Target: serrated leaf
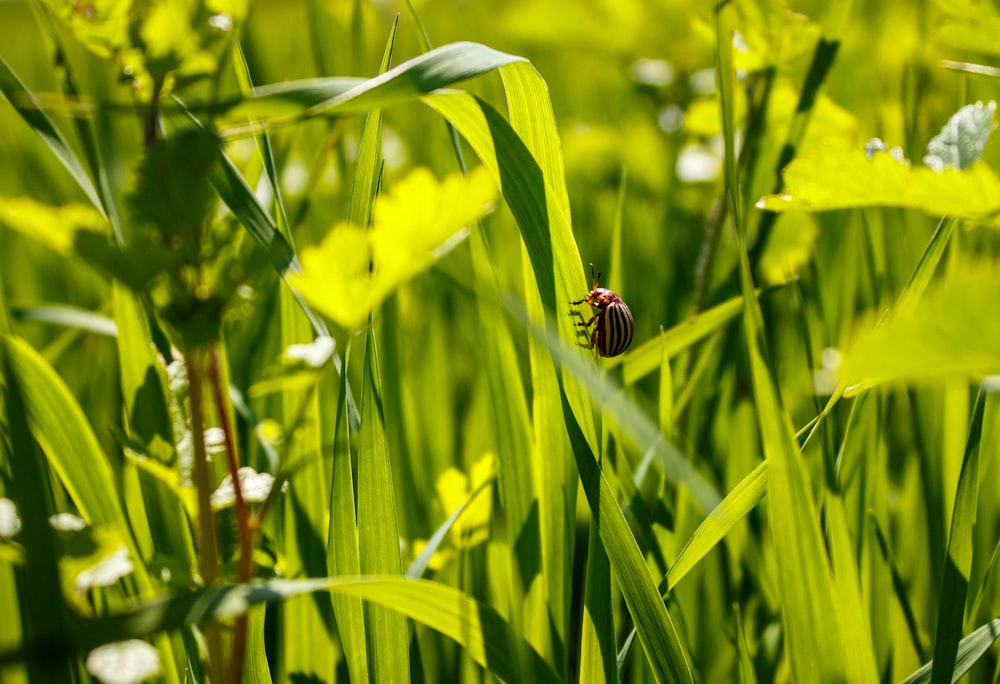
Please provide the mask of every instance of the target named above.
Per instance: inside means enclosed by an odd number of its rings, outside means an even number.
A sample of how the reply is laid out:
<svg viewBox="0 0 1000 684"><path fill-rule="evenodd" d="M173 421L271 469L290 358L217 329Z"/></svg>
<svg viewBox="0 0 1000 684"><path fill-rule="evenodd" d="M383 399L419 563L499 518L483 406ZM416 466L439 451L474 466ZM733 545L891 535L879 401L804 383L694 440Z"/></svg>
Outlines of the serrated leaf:
<svg viewBox="0 0 1000 684"><path fill-rule="evenodd" d="M926 167L913 168L898 161L888 154L876 154L870 161L863 151L837 147L828 147L805 153L787 166L784 173L785 192L765 196L756 203L758 208L776 212L798 209L808 211L822 211L875 206L887 206L916 209L935 216L946 216L975 221L997 224L995 216L1000 210L1000 180L984 162L978 162L961 171L947 167L939 172Z"/></svg>
<svg viewBox="0 0 1000 684"><path fill-rule="evenodd" d="M372 310L402 284L431 265L467 235L466 227L488 211L496 195L496 190L485 171L474 172L467 177L453 175L439 183L427 169L417 169L396 185L391 193L376 199L372 226L369 230L347 223L336 225L319 246L303 249L301 256L303 272L289 274L289 281L315 309L325 314L345 328L353 328L362 324Z"/></svg>
<svg viewBox="0 0 1000 684"><path fill-rule="evenodd" d="M946 168L955 168L963 170L981 158L984 149L996 124L994 117L997 105L993 100L985 104L981 102L964 106L953 115L938 134L927 144L927 153L923 160L924 164L937 171Z"/></svg>

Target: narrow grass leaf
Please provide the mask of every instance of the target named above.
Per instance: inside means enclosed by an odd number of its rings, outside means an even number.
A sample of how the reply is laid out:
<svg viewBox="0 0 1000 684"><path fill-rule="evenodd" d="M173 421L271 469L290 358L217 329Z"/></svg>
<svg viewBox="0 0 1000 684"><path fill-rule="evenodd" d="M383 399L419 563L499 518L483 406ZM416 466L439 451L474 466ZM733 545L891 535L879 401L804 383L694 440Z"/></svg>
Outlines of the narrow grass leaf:
<svg viewBox="0 0 1000 684"><path fill-rule="evenodd" d="M612 596L612 582L610 561L600 538L600 520L591 523L588 538L588 550L583 614L580 643L579 683L617 684L619 678ZM600 515L599 508L594 515Z"/></svg>
<svg viewBox="0 0 1000 684"><path fill-rule="evenodd" d="M955 498L951 522L943 581L940 593L931 682L937 684L950 682L955 666L959 643L962 636L969 581L972 568L974 532L978 505L980 449L983 425L984 408L986 401L986 387L982 386L975 403Z"/></svg>
<svg viewBox="0 0 1000 684"><path fill-rule="evenodd" d="M108 525L119 533L129 547L129 554L135 559L141 558L134 545L111 466L81 408L62 379L27 343L17 337L9 337L5 343L8 365L21 381L22 400L31 429L53 469L87 522L93 525ZM135 574L142 588L150 587L143 563L136 563Z"/></svg>
<svg viewBox="0 0 1000 684"><path fill-rule="evenodd" d="M14 304L11 308L11 313L15 321L24 322L40 322L108 337L115 337L118 332L117 327L113 319L101 314L74 306L55 304L34 305Z"/></svg>
<svg viewBox="0 0 1000 684"><path fill-rule="evenodd" d="M596 525L598 533L616 577L650 667L658 682L694 682L694 676L686 648L649 572L644 558L629 528L612 489L578 429L572 431L571 438L581 481L592 512L592 525Z"/></svg>
<svg viewBox="0 0 1000 684"><path fill-rule="evenodd" d="M767 477L768 461L763 461L734 488L730 491L718 506L708 515L685 545L667 573L667 590L671 589L715 547L737 523L744 519L762 500L767 490Z"/></svg>
<svg viewBox="0 0 1000 684"><path fill-rule="evenodd" d="M327 566L329 575L333 577L361 575L354 484L350 445L350 430L346 415L347 385L347 373L340 374L333 442L333 468L330 504L330 520L327 541ZM363 682L368 680L368 659L362 602L358 598L338 594L331 597L341 643L352 679ZM348 368L349 349L345 347L342 368Z"/></svg>
<svg viewBox="0 0 1000 684"><path fill-rule="evenodd" d="M254 96L237 103L219 119L219 127L223 135L240 135L279 123L297 120L305 116L332 115L340 113L366 112L373 108L410 101L431 92L486 73L506 64L524 60L524 58L506 54L476 43L460 42L439 47L404 62L385 73L371 79L313 79L257 89Z"/></svg>
<svg viewBox="0 0 1000 684"><path fill-rule="evenodd" d="M979 628L960 641L949 681L953 684L959 681L987 652L1000 635L1000 618L997 618ZM903 680L902 684L927 684L932 681L933 660Z"/></svg>
<svg viewBox="0 0 1000 684"><path fill-rule="evenodd" d="M623 355L608 360L608 366L623 365L623 381L626 386L634 384L659 367L664 353L671 358L721 328L734 319L742 312L743 302L741 297L735 297L727 301L684 321L661 333L659 337L647 341Z"/></svg>
<svg viewBox="0 0 1000 684"><path fill-rule="evenodd" d="M64 681L69 675L66 659L71 653L64 647L70 638L68 614L62 598L55 536L48 522L51 511L48 478L32 433L39 426L30 418L32 400L23 393L30 383L37 380L20 372L13 360L12 346L19 343L17 339L5 333L0 339L0 368L4 381L2 389L3 417L7 436L0 448L11 475L17 477L18 491L10 493L18 508L23 522L20 540L31 560L31 572L21 573L18 591L20 623L23 641L19 646L34 655L26 664L32 681L53 682ZM40 652L32 653L35 648L44 649L46 657L40 658Z"/></svg>
<svg viewBox="0 0 1000 684"><path fill-rule="evenodd" d="M763 338L763 318L752 279L734 144L732 34L730 7L719 7L716 17L717 64L725 146L725 184L730 213L735 227L741 286L744 299L744 325L757 414L765 457L768 463L768 518L773 532L785 640L793 677L801 681L836 680L868 681L877 674L864 668L869 659L858 659L849 651L844 632L847 626L830 570L807 470L795 441L790 418L782 407L778 386Z"/></svg>
<svg viewBox="0 0 1000 684"><path fill-rule="evenodd" d="M76 154L48 116L35 96L27 89L4 59L0 56L0 92L11 104L28 126L40 137L70 174L94 207L103 214L104 210L100 196Z"/></svg>
<svg viewBox="0 0 1000 684"><path fill-rule="evenodd" d="M757 680L756 673L750 648L744 627L742 612L738 603L734 606L735 620L735 626L737 641L737 651L740 680L741 684L756 684Z"/></svg>
<svg viewBox="0 0 1000 684"><path fill-rule="evenodd" d="M901 573L889 546L888 540L877 519L872 515L870 519L874 527L881 554L890 571L894 592L907 625L910 640L915 652L922 661L925 657L925 651L921 638L921 630L909 598L907 585Z"/></svg>
<svg viewBox="0 0 1000 684"><path fill-rule="evenodd" d="M369 329L364 362L358 466L358 526L361 573L397 576L401 574L400 548L388 444L385 432L380 374L374 335ZM376 682L407 682L410 676L408 649L409 638L406 620L384 606L364 606L370 674Z"/></svg>

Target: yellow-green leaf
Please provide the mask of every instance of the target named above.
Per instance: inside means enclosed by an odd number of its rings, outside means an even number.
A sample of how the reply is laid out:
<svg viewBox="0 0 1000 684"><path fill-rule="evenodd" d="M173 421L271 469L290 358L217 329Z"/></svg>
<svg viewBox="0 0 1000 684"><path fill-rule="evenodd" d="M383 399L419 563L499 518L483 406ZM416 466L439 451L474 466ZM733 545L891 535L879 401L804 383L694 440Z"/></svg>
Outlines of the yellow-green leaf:
<svg viewBox="0 0 1000 684"><path fill-rule="evenodd" d="M1000 319L996 315L996 304L1000 299L1000 277L993 271L971 269L954 275L929 288L919 308L901 311L878 327L861 332L849 345L840 374L842 385L852 386L862 382L868 386L891 380L927 380L966 375L982 375L1000 372Z"/></svg>
<svg viewBox="0 0 1000 684"><path fill-rule="evenodd" d="M764 196L757 204L758 208L774 211L798 210L821 211L872 206L889 206L917 209L932 215L995 223L994 215L1000 210L1000 180L984 162L977 162L964 171L948 168L938 171L925 167L912 167L893 158L890 154L878 153L869 160L863 151L836 147L826 147L804 155L790 163L784 173L785 189L783 193Z"/></svg>
<svg viewBox="0 0 1000 684"><path fill-rule="evenodd" d="M290 275L291 282L312 306L347 329L361 325L370 312L403 283L427 268L467 235L467 226L488 212L496 195L496 190L486 172L480 168L466 177L456 174L439 183L427 169L416 169L387 195L376 199L372 226L369 230L347 223L337 224L319 246L302 250L303 273Z"/></svg>
<svg viewBox="0 0 1000 684"><path fill-rule="evenodd" d="M108 220L97 210L87 205L79 204L70 204L59 207L50 206L29 198L0 197L0 223L20 232L33 239L44 244L61 255L66 256L72 254L75 235L79 230L89 230L103 232L107 230Z"/></svg>

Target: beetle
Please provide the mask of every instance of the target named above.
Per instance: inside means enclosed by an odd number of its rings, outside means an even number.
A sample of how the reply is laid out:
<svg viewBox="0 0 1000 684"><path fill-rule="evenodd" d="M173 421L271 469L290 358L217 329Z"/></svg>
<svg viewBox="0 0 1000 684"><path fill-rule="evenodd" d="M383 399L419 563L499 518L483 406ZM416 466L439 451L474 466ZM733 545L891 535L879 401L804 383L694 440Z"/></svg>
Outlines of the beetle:
<svg viewBox="0 0 1000 684"><path fill-rule="evenodd" d="M599 287L601 272L595 273L593 263L590 264L593 281L592 289L585 299L570 302L571 306L586 303L598 311L589 320L576 323L576 326L589 330L591 325L596 324L590 332L589 344L580 344L589 349L597 349L599 357L614 357L626 351L632 342L634 331L634 322L632 314L625 302L614 291Z"/></svg>

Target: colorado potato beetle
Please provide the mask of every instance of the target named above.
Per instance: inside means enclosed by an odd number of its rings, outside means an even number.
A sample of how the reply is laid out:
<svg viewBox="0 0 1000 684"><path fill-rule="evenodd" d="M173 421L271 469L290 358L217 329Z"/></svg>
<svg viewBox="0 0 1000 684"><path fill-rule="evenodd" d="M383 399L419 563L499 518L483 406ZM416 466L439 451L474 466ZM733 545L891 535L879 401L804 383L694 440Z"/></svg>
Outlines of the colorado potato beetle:
<svg viewBox="0 0 1000 684"><path fill-rule="evenodd" d="M589 345L582 345L589 349L597 349L599 357L614 357L626 351L632 342L634 330L634 320L629 308L619 296L611 290L599 287L601 272L595 274L593 264L590 265L593 280L592 289L585 299L570 302L571 306L586 303L598 311L589 320L576 323L576 325L590 331Z"/></svg>

